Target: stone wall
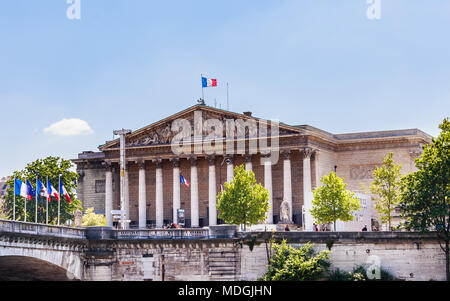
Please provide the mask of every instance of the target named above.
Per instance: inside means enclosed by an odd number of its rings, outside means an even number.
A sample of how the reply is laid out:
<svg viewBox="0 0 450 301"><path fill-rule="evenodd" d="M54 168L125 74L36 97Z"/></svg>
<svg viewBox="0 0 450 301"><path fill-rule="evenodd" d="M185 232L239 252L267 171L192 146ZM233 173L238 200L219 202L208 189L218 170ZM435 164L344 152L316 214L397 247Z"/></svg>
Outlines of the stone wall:
<svg viewBox="0 0 450 301"><path fill-rule="evenodd" d="M96 281L102 280L111 281L222 281L238 280L240 273L240 253L233 240L212 240L194 241L184 240L176 241L162 240L150 242L135 241L105 242L96 243L91 245L92 250L85 255L85 280Z"/></svg>
<svg viewBox="0 0 450 301"><path fill-rule="evenodd" d="M373 264L374 255L378 257L383 268L399 279L411 281L445 280L445 256L437 241L430 236L426 237L421 237L417 235L407 235L410 233L371 233L363 238L358 236L359 233L345 233L344 237L339 234L333 238L334 243L331 249L331 269L337 268L350 272L355 266L363 265L367 267ZM266 247L264 243L250 251L248 246L244 245L241 251L241 271L240 280L253 281L262 276L267 270L267 258ZM326 241L330 239L323 235L316 236L310 235L309 239L293 234L286 234L284 238L289 238L289 244L298 247L309 241L315 244L316 251L328 250Z"/></svg>
<svg viewBox="0 0 450 301"><path fill-rule="evenodd" d="M234 238L219 238L232 236L237 227L219 226L206 230L197 237L183 238L198 232L185 232L186 236L174 236L170 239L164 238L144 238L152 231L119 231L104 227L94 227L87 230L62 227L54 227L17 222L2 221L0 229L0 256L8 256L38 259L66 270L69 279L114 281L193 281L256 280L266 272L267 266L266 246L262 238L269 233L251 233L261 242L251 250L239 236ZM405 280L445 280L445 258L434 233L426 234L403 232L277 232L276 241L286 239L289 244L297 247L309 242L315 244L316 251L327 250L327 244L333 242L331 257L332 269L352 270L355 266L368 264L369 259L378 258L382 268L388 271L396 277Z"/></svg>

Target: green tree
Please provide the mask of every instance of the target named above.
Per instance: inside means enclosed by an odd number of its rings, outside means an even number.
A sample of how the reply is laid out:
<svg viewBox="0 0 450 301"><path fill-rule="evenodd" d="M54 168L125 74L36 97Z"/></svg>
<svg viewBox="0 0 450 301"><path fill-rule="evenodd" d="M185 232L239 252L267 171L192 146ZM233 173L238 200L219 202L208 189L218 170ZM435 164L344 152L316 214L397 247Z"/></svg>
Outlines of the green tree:
<svg viewBox="0 0 450 301"><path fill-rule="evenodd" d="M329 258L330 251L321 251L318 255L314 250L312 244L308 243L300 248L296 248L287 245L285 240L280 244L274 244L274 254L270 262L267 273L262 278L263 281L307 281L316 280L324 277L330 265Z"/></svg>
<svg viewBox="0 0 450 301"><path fill-rule="evenodd" d="M444 251L446 260L446 276L448 281L450 281L450 230L449 226L450 212L450 123L447 117L440 126L441 132L437 138L432 138L432 143L424 146L422 155L414 161L418 170L402 178L401 198L400 207L402 215L405 219L404 225L407 230L413 230L423 232L435 231L442 249Z"/></svg>
<svg viewBox="0 0 450 301"><path fill-rule="evenodd" d="M336 231L336 221L340 220L345 222L353 220L353 212L361 209L360 201L353 192L346 189L347 184L341 178L337 176L335 172L330 172L330 174L321 178L322 186L320 186L313 191L314 198L312 202L313 206L310 212L317 221L322 224L332 222L334 223L334 231Z"/></svg>
<svg viewBox="0 0 450 301"><path fill-rule="evenodd" d="M19 179L24 183L27 178L36 190L36 177L47 187L47 176L55 189L59 190L59 175L61 175L61 180L71 199L71 203L68 202L65 197L62 197L60 203L60 223L62 224L69 220L73 219L74 212L78 209L82 210L81 203L75 196L72 190L77 188L78 173L71 171L73 165L70 161L62 159L58 157L48 157L44 159L39 159L27 165L25 169L20 171L15 171L7 183L9 187L7 191L6 201L8 214L11 219L13 216L14 178ZM58 202L55 197L51 197L48 207L49 224L57 224L58 210ZM36 205L35 196L30 200L26 200L27 204L26 208L27 222L35 222L35 211ZM38 223L46 223L46 204L47 200L39 196L38 209ZM25 216L24 209L24 198L16 195L16 220L23 221Z"/></svg>
<svg viewBox="0 0 450 301"><path fill-rule="evenodd" d="M94 209L95 208L88 208L82 218L82 226L84 227L97 226L105 226L106 224L106 219L104 215L100 214L95 214Z"/></svg>
<svg viewBox="0 0 450 301"><path fill-rule="evenodd" d="M246 171L244 166L237 166L234 171L234 177L232 181L225 183L225 189L218 194L218 204L217 208L219 212L219 218L225 221L226 223L239 225L244 223L244 230L246 230L247 225L257 224L257 223L265 220L266 214L269 210L269 191L260 184L256 183L255 174L251 171Z"/></svg>
<svg viewBox="0 0 450 301"><path fill-rule="evenodd" d="M0 199L0 219L6 220L10 219L6 204L6 202L4 200Z"/></svg>
<svg viewBox="0 0 450 301"><path fill-rule="evenodd" d="M376 202L375 207L379 214L382 222L388 225L388 229L391 230L392 212L397 208L400 201L400 175L401 165L396 165L393 159L393 155L391 152L383 159L383 165L376 168L373 174L374 180L370 187L370 192L378 197L373 197Z"/></svg>

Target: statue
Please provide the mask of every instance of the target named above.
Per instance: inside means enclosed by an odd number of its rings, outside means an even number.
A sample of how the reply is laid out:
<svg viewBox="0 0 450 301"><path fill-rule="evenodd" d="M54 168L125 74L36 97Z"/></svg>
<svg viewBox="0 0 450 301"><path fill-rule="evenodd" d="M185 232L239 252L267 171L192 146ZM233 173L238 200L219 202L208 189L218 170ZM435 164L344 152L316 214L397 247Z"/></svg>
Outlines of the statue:
<svg viewBox="0 0 450 301"><path fill-rule="evenodd" d="M294 230L297 228L296 227L292 221L292 217L290 205L288 201L283 201L280 206L280 220L277 225L277 231L289 231Z"/></svg>
<svg viewBox="0 0 450 301"><path fill-rule="evenodd" d="M282 223L289 222L291 222L291 216L290 211L291 213L289 202L287 201L283 201L280 207L280 218Z"/></svg>
<svg viewBox="0 0 450 301"><path fill-rule="evenodd" d="M82 225L82 213L78 208L75 212L75 217L74 221L75 227L81 227Z"/></svg>

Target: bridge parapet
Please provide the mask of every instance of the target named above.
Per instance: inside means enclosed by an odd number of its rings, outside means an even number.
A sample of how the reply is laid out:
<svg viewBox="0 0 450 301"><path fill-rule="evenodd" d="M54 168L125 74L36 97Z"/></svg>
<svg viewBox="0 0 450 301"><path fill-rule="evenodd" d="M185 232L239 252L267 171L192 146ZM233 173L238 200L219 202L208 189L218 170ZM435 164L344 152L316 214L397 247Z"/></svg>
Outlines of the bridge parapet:
<svg viewBox="0 0 450 301"><path fill-rule="evenodd" d="M16 221L0 220L0 232L17 233L23 234L40 235L53 236L57 237L72 238L78 238L83 239L86 237L85 233L85 229L80 228L76 228L61 226L55 226L42 224L28 223Z"/></svg>
<svg viewBox="0 0 450 301"><path fill-rule="evenodd" d="M196 239L209 238L209 230L207 229L153 229L145 230L119 230L115 231L114 239Z"/></svg>

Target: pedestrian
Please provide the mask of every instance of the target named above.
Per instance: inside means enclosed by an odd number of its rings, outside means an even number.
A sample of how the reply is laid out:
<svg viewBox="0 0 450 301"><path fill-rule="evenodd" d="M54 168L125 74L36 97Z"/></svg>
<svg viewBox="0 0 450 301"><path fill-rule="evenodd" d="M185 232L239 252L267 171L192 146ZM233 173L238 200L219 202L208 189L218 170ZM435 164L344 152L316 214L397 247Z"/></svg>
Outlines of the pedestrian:
<svg viewBox="0 0 450 301"><path fill-rule="evenodd" d="M368 231L367 226L366 224L362 230L363 232L367 232Z"/></svg>

